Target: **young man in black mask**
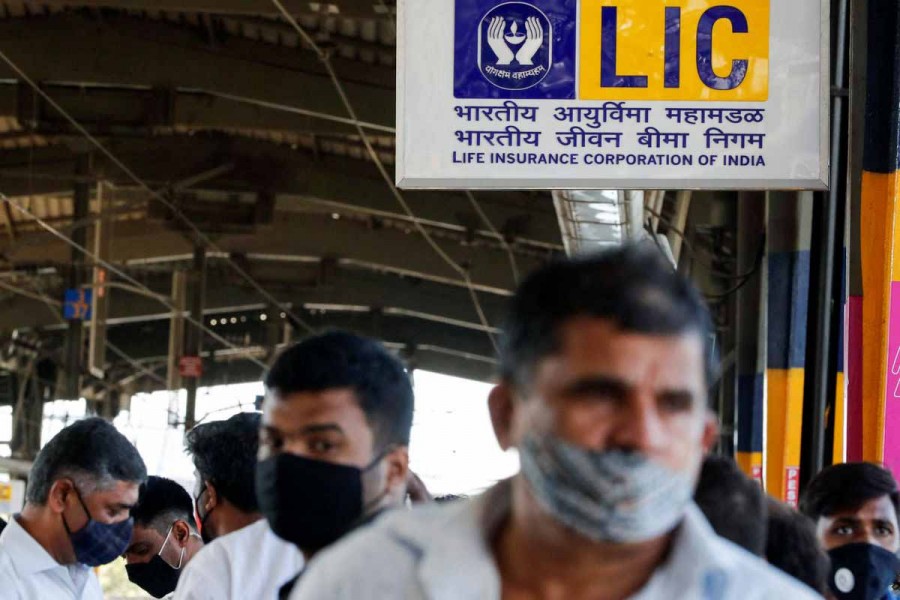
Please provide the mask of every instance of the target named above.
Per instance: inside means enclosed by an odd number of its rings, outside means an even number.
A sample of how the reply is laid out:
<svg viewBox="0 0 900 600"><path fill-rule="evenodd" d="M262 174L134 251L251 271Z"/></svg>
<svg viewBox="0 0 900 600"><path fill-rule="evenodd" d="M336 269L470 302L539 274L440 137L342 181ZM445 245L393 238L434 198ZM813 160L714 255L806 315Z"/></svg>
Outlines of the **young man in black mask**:
<svg viewBox="0 0 900 600"><path fill-rule="evenodd" d="M890 472L880 466L869 463L849 463L827 467L808 484L801 503L801 510L815 522L818 539L831 558L832 565L829 585L831 594L839 600L884 600L896 598L889 589L900 569L897 553L900 548L900 529L897 524L900 511L900 495L896 481Z"/></svg>
<svg viewBox="0 0 900 600"><path fill-rule="evenodd" d="M408 449L413 410L413 389L403 365L376 341L343 332L332 332L305 340L281 354L265 379L267 391L262 423L257 482L259 505L275 533L299 547L307 559L348 532L372 520L383 511L403 504L407 491L408 470Z"/></svg>
<svg viewBox="0 0 900 600"><path fill-rule="evenodd" d="M194 518L193 504L189 493L176 482L162 477L150 476L146 484L142 486L138 504L131 512L134 522L132 537L124 555L129 580L155 598L169 598L175 590L181 571L203 546Z"/></svg>

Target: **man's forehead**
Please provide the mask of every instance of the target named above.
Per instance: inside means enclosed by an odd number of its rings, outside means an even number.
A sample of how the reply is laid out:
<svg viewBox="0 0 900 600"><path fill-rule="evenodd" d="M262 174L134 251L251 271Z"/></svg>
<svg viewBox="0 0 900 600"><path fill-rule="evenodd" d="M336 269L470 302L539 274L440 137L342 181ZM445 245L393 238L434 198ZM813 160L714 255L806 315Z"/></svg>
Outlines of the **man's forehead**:
<svg viewBox="0 0 900 600"><path fill-rule="evenodd" d="M541 362L565 364L566 368L578 372L599 372L611 376L616 374L641 380L649 375L680 379L690 379L705 378L704 341L698 333L689 331L669 335L624 331L608 320L585 317L580 317L565 324L560 331L560 342L558 351L545 357Z"/></svg>
<svg viewBox="0 0 900 600"><path fill-rule="evenodd" d="M93 500L107 504L114 504L133 505L138 501L140 490L140 484L136 482L120 481L115 481L113 485L107 488L98 490L87 497Z"/></svg>
<svg viewBox="0 0 900 600"><path fill-rule="evenodd" d="M882 496L867 501L855 509L850 508L839 510L827 517L832 520L844 519L863 520L879 520L897 522L898 518L894 505L889 496Z"/></svg>
<svg viewBox="0 0 900 600"><path fill-rule="evenodd" d="M275 394L268 400L263 420L267 426L277 426L280 422L289 421L291 426L307 424L327 417L329 421L337 421L348 418L365 417L354 390L350 388L333 388L320 391L298 392L283 394Z"/></svg>
<svg viewBox="0 0 900 600"><path fill-rule="evenodd" d="M155 542L162 538L162 534L153 528L142 524L135 523L132 532L132 543L139 542Z"/></svg>

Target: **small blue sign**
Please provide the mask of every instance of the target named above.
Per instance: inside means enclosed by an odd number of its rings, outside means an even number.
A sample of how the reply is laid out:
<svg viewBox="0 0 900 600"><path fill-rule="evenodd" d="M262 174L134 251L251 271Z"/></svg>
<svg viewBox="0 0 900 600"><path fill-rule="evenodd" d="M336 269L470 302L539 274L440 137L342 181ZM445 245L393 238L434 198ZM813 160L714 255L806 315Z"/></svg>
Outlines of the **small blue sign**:
<svg viewBox="0 0 900 600"><path fill-rule="evenodd" d="M64 302L63 315L66 320L90 320L92 312L92 291L88 289L79 289L66 289L64 297Z"/></svg>
<svg viewBox="0 0 900 600"><path fill-rule="evenodd" d="M575 99L576 37L576 0L540 0L518 1L486 0L456 0L455 25L454 94L458 98L508 99L524 98L537 99Z"/></svg>

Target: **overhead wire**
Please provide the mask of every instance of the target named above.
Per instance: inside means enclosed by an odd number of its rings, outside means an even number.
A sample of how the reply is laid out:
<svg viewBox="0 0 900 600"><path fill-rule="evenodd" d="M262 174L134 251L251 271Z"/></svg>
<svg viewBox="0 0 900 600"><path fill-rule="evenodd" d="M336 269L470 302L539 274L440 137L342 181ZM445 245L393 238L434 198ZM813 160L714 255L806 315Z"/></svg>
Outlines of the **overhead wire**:
<svg viewBox="0 0 900 600"><path fill-rule="evenodd" d="M67 111L51 97L10 58L0 49L0 59L4 62L24 81L87 140L114 164L140 188L158 200L192 232L201 245L226 256L226 260L240 277L268 301L290 316L292 321L311 333L315 330L302 319L291 311L290 307L278 300L260 284L242 267L235 261L193 222L183 213L179 207L157 191L153 189L84 127Z"/></svg>
<svg viewBox="0 0 900 600"><path fill-rule="evenodd" d="M400 207L412 221L414 227L427 243L442 260L456 272L466 285L479 320L484 327L495 352L499 352L499 347L494 335L489 331L490 326L473 285L469 272L452 258L433 238L427 230L418 220L403 195L397 187L362 125L341 81L337 75L332 64L330 55L326 53L285 7L280 0L271 1L285 19L317 56L325 69L354 127L366 150Z"/></svg>
<svg viewBox="0 0 900 600"><path fill-rule="evenodd" d="M764 233L760 235L760 240L754 261L754 265L748 272L734 275L724 273L720 272L716 266L701 259L697 249L695 248L685 232L674 226L669 219L659 212L655 210L645 206L644 211L648 213L666 225L667 229L680 237L686 250L691 254L693 260L709 270L718 278L738 281L742 281L747 278L752 277L758 270L761 260L765 253L766 237Z"/></svg>
<svg viewBox="0 0 900 600"><path fill-rule="evenodd" d="M4 282L0 282L0 288L37 300L42 301L56 320L61 324L66 324L67 322L59 313L59 308L63 305L58 300L54 299L38 288L35 282L31 282L35 291L31 292L27 290ZM168 384L166 380L144 366L107 339L106 344L109 349L127 363L138 372L165 385Z"/></svg>
<svg viewBox="0 0 900 600"><path fill-rule="evenodd" d="M115 275L143 291L150 297L154 298L171 310L177 310L174 305L142 283L114 265L96 255L61 232L16 201L0 193L0 198L33 220L49 233L86 256ZM240 354L245 354L245 358L265 370L268 366L251 355L244 349L237 346L221 336L213 330L206 326L202 320L202 314L199 319L191 315L186 315L184 319L227 348L237 351Z"/></svg>

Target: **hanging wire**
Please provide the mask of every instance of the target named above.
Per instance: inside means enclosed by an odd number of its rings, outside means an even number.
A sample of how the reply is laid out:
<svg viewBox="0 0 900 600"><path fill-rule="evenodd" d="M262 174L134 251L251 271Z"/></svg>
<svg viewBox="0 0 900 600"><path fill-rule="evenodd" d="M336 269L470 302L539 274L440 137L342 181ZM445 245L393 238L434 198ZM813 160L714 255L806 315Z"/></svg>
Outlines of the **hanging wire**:
<svg viewBox="0 0 900 600"><path fill-rule="evenodd" d="M235 261L192 221L173 203L162 194L152 188L129 167L108 149L61 106L54 100L10 58L0 49L0 59L4 62L43 99L52 107L86 139L103 154L140 188L162 203L185 225L189 228L201 245L225 255L227 261L235 271L241 277L262 296L268 301L290 316L292 320L310 333L314 332L313 328L302 319L291 311L290 307L280 302Z"/></svg>
<svg viewBox="0 0 900 600"><path fill-rule="evenodd" d="M367 133L360 123L356 111L351 102L342 83L334 70L329 54L324 51L279 0L272 0L273 5L277 8L284 18L315 53L325 69L345 109L369 155L391 192L402 209L410 219L418 232L439 257L459 275L467 287L479 320L484 327L495 352L499 352L499 347L494 335L490 331L490 326L473 285L469 272L452 258L437 243L416 217L403 195L394 183L391 176L374 147Z"/></svg>
<svg viewBox="0 0 900 600"><path fill-rule="evenodd" d="M57 322L61 324L66 324L67 322L59 313L59 308L62 307L62 303L54 299L39 289L33 281L34 292L0 281L0 287L14 293L22 295L29 298L38 300L44 303ZM162 384L167 385L167 381L160 376L146 368L114 344L107 340L106 344L112 352L118 356L138 372Z"/></svg>
<svg viewBox="0 0 900 600"><path fill-rule="evenodd" d="M16 201L0 193L0 198L33 220L46 231L80 252L95 262L135 287L145 292L149 297L154 298L174 312L177 308L166 299L155 292L114 265L102 259L55 228ZM243 355L248 360L265 370L268 366L254 357L245 349L239 347L224 338L204 324L201 317L198 321L192 314L184 318L196 327L227 348L234 350Z"/></svg>

